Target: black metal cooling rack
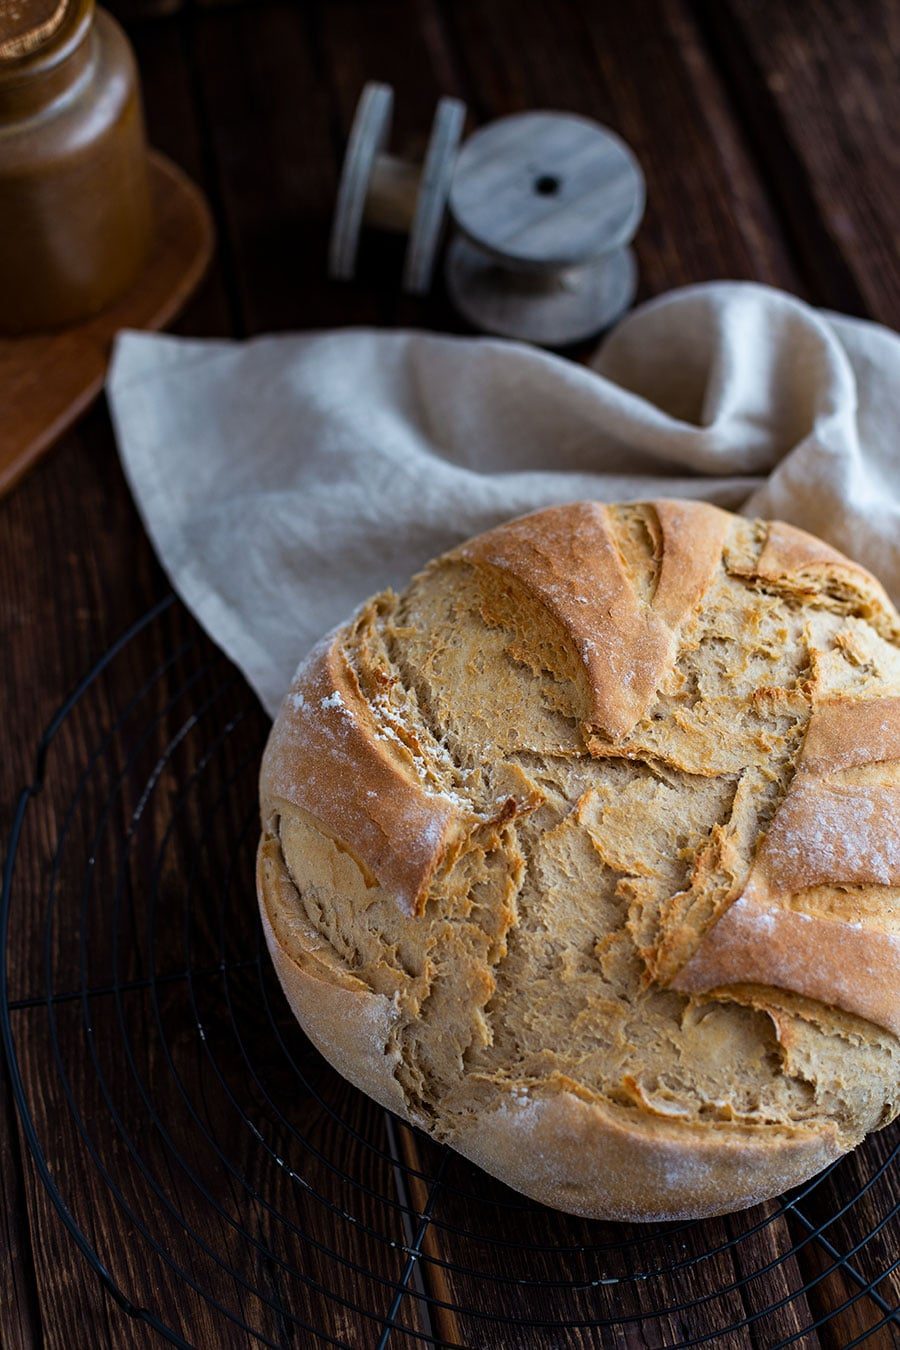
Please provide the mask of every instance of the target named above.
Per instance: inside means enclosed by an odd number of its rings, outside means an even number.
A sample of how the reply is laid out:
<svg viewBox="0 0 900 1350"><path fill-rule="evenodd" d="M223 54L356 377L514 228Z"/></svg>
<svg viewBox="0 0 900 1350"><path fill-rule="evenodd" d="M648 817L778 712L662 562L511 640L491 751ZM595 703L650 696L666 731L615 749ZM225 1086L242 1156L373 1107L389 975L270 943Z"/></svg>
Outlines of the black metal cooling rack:
<svg viewBox="0 0 900 1350"><path fill-rule="evenodd" d="M360 1096L325 1065L290 1017L270 968L255 909L256 767L268 724L243 682L170 595L123 635L66 700L39 743L33 780L20 794L5 861L0 933L0 1016L21 1132L40 1183L31 1211L44 1259L86 1264L129 1316L177 1345L354 1346L840 1346L900 1344L897 1131L884 1132L798 1191L749 1212L701 1223L635 1226L589 1223L532 1205Z"/></svg>

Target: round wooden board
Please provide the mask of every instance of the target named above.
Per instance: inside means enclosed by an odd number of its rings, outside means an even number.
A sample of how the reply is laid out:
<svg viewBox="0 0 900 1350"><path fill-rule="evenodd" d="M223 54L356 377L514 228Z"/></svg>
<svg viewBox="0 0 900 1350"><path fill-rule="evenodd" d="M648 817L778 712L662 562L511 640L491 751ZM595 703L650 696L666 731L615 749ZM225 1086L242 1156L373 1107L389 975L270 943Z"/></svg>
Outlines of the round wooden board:
<svg viewBox="0 0 900 1350"><path fill-rule="evenodd" d="M123 328L159 329L176 316L198 284L211 258L214 236L212 220L204 196L188 177L162 154L150 152L150 175L156 222L155 241L148 264L136 283L111 307L84 323L53 333L15 338L0 338L0 386L4 395L4 415L0 422L0 495L6 492L92 403L102 389L114 335Z"/></svg>

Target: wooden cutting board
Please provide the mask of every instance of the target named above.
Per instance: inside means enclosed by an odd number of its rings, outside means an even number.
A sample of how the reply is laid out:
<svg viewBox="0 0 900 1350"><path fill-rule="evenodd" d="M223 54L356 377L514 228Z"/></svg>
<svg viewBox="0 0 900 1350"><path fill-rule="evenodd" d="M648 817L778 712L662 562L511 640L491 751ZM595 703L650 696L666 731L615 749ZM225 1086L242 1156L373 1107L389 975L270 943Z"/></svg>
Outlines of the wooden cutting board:
<svg viewBox="0 0 900 1350"><path fill-rule="evenodd" d="M150 152L150 174L156 226L155 241L145 270L129 291L110 308L86 322L55 333L15 338L0 338L0 394L4 410L0 423L0 495L4 494L91 404L102 389L114 335L122 328L159 329L175 317L201 279L211 256L214 234L209 210L201 192L167 157Z"/></svg>

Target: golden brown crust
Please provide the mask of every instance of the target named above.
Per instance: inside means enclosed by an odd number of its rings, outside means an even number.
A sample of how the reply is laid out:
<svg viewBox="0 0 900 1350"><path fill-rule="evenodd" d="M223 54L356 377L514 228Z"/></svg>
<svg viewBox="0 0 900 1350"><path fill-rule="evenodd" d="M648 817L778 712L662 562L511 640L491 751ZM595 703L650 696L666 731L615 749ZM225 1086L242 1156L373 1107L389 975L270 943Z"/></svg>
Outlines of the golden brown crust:
<svg viewBox="0 0 900 1350"><path fill-rule="evenodd" d="M730 517L726 512L702 503L661 499L653 504L661 529L662 539L659 581L652 602L653 610L671 630L677 630L701 601L721 563L723 546L730 528Z"/></svg>
<svg viewBox="0 0 900 1350"><path fill-rule="evenodd" d="M481 1116L451 1138L452 1145L486 1170L541 1203L587 1217L630 1222L679 1220L705 1217L747 1208L802 1182L835 1159L842 1151L835 1128L778 1130L679 1126L646 1115L631 1122L622 1115L563 1090L524 1102L513 1098Z"/></svg>
<svg viewBox="0 0 900 1350"><path fill-rule="evenodd" d="M900 936L853 917L837 918L785 908L788 898L815 887L878 888L900 883L900 777L889 783L847 783L839 775L867 765L896 761L900 752L900 698L862 700L825 699L813 709L797 766L797 772L763 839L743 893L707 933L672 983L674 989L697 992L743 982L768 984L840 1007L900 1035Z"/></svg>
<svg viewBox="0 0 900 1350"><path fill-rule="evenodd" d="M285 866L278 840L264 833L257 853L257 892L263 929L272 961L291 1010L318 1049L352 1083L382 1105L405 1116L404 1096L393 1074L399 1054L389 1044L396 1012L388 997L371 992L363 982L340 970L328 949L299 917L296 891Z"/></svg>
<svg viewBox="0 0 900 1350"><path fill-rule="evenodd" d="M560 626L584 667L589 689L589 722L607 737L620 739L644 716L674 658L677 629L700 600L719 565L729 520L728 514L705 504L673 501L653 503L662 532L662 560L659 580L651 605L643 604L628 576L603 503L585 502L550 508L489 531L459 549L457 555L478 566L494 568L515 579Z"/></svg>
<svg viewBox="0 0 900 1350"><path fill-rule="evenodd" d="M771 896L786 896L819 885L855 886L886 886L900 882L900 790L895 786L833 784L797 775L761 844L750 885Z"/></svg>
<svg viewBox="0 0 900 1350"><path fill-rule="evenodd" d="M857 1015L900 1036L900 939L893 934L830 918L779 907L747 891L720 918L673 981L673 989L695 993L717 990L733 984L759 983L794 992Z"/></svg>
<svg viewBox="0 0 900 1350"><path fill-rule="evenodd" d="M855 598L871 619L895 639L900 635L900 622L893 604L879 581L864 568L821 540L798 528L780 521L767 522L765 543L752 566L732 569L750 578L777 587L785 586L802 594L804 590L812 597L829 588L838 593L843 590Z"/></svg>
<svg viewBox="0 0 900 1350"><path fill-rule="evenodd" d="M841 1153L836 1129L697 1129L647 1116L625 1117L562 1088L550 1094L529 1099L508 1092L489 1110L459 1127L448 1139L453 1147L492 1174L539 1202L589 1217L627 1221L664 1220L711 1215L744 1208L806 1179ZM331 954L298 917L297 896L276 839L264 836L257 855L257 889L264 932L273 963L291 1010L318 1049L353 1085L410 1123L428 1124L411 1113L394 1074L400 1053L390 1046L396 1011L388 997L371 993L361 982L335 968Z"/></svg>
<svg viewBox="0 0 900 1350"><path fill-rule="evenodd" d="M704 504L663 501L622 508L586 502L551 509L497 528L436 561L400 597L380 596L303 662L263 758L258 893L267 941L288 1002L316 1045L358 1087L535 1199L588 1216L635 1220L711 1215L752 1204L800 1182L893 1114L900 1094L900 944L895 911L900 865L900 621L877 581L834 550L790 526L745 522Z"/></svg>
<svg viewBox="0 0 900 1350"><path fill-rule="evenodd" d="M787 578L795 578L803 573L836 569L853 571L873 581L870 575L840 552L814 536L798 528L780 521L771 521L768 525L765 543L754 569L756 575L765 580L778 581Z"/></svg>
<svg viewBox="0 0 900 1350"><path fill-rule="evenodd" d="M337 633L315 647L298 670L279 713L261 765L261 796L276 811L285 803L308 812L331 836L342 840L378 881L394 894L407 909L415 911L459 826L459 810L447 797L425 789L416 776L402 746L380 734L345 656Z"/></svg>
<svg viewBox="0 0 900 1350"><path fill-rule="evenodd" d="M672 635L661 620L638 601L617 551L603 504L591 502L553 508L487 532L459 550L459 555L478 566L496 569L514 579L559 625L583 666L588 686L587 719L610 737L622 735L636 723L656 689L659 673L672 662Z"/></svg>
<svg viewBox="0 0 900 1350"><path fill-rule="evenodd" d="M900 760L900 697L860 699L834 697L820 700L816 705L807 730L798 766L800 772L821 776L861 765Z"/></svg>

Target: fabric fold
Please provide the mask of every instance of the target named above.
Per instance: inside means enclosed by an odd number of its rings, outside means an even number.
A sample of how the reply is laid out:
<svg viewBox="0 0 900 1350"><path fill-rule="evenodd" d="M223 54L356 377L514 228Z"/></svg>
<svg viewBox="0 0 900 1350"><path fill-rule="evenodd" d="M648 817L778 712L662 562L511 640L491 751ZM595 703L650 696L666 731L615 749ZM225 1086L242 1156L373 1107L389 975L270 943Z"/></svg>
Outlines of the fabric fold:
<svg viewBox="0 0 900 1350"><path fill-rule="evenodd" d="M784 519L823 537L879 575L894 598L900 600L900 337L877 325L817 311L786 294L748 283L712 283L669 293L628 315L585 366L512 342L371 330L258 338L241 344L124 332L118 339L107 386L122 462L145 525L175 589L251 683L268 711L274 711L299 660L317 638L374 591L404 581L433 555L509 517L550 504L586 498L610 501L659 496L697 497L747 513Z"/></svg>

